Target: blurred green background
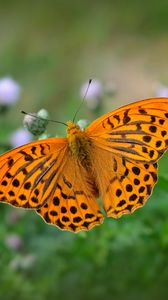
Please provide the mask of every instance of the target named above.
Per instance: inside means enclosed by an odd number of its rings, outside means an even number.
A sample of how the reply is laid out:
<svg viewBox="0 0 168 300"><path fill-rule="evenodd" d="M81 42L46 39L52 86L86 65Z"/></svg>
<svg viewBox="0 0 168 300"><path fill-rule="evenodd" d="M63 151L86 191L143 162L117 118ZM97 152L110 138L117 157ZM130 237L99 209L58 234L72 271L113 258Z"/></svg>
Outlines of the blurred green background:
<svg viewBox="0 0 168 300"><path fill-rule="evenodd" d="M84 104L78 115L78 119L85 118L91 121L98 115L135 100L156 96L159 85L168 85L168 1L143 1L129 0L125 1L105 0L80 1L75 0L21 1L0 0L0 77L10 76L20 84L22 91L20 100L5 113L0 115L0 143L7 143L12 132L22 125L23 116L20 114L20 110L35 112L42 108L46 108L50 113L51 119L66 121L72 118L80 102L80 87L90 78L98 78L107 89L115 86L116 91L114 95L104 97L98 112L91 110ZM23 300L34 299L38 300L53 299L138 299L167 299L168 294L168 154L160 160L159 181L152 196L145 206L131 215L125 215L120 220L105 219L104 224L96 227L89 231L76 234L61 231L51 226L47 226L35 213L9 207L1 203L0 221L0 299L12 299ZM65 127L55 124L49 124L48 130L52 135L64 134Z"/></svg>

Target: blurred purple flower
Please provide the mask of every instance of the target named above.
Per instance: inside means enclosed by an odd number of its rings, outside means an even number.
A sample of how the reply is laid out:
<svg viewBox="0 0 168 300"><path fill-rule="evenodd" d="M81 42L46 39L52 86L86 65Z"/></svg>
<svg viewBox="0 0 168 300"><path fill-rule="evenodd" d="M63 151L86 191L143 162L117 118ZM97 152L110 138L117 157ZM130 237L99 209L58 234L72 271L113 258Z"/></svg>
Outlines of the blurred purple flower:
<svg viewBox="0 0 168 300"><path fill-rule="evenodd" d="M156 92L156 96L159 97L168 97L168 86L160 85L157 90Z"/></svg>
<svg viewBox="0 0 168 300"><path fill-rule="evenodd" d="M96 79L92 81L89 88L85 99L86 99L87 106L91 109L96 109L100 102L103 95L103 86L101 82L98 80ZM86 91L88 87L88 82L85 82L82 86L80 90L80 95L82 99L85 95Z"/></svg>
<svg viewBox="0 0 168 300"><path fill-rule="evenodd" d="M15 234L11 234L7 236L5 242L8 247L9 248L13 250L20 250L23 244L23 243L19 235Z"/></svg>
<svg viewBox="0 0 168 300"><path fill-rule="evenodd" d="M16 103L19 98L21 90L21 88L19 84L11 78L9 77L5 77L0 79L0 105L3 105L8 106Z"/></svg>
<svg viewBox="0 0 168 300"><path fill-rule="evenodd" d="M10 210L9 211L6 216L6 222L9 224L14 224L18 222L22 217L25 213L25 210L17 208L18 209Z"/></svg>
<svg viewBox="0 0 168 300"><path fill-rule="evenodd" d="M12 147L14 147L14 148L30 142L32 139L32 135L28 132L29 131L23 128L20 128L18 129L14 132L13 133L10 138L10 142Z"/></svg>

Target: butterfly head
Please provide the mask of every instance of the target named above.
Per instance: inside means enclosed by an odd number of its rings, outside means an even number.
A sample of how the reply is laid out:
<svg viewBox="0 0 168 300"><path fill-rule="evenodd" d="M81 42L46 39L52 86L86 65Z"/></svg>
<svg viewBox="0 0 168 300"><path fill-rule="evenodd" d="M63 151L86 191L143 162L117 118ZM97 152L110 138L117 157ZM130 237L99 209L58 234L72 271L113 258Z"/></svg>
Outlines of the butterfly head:
<svg viewBox="0 0 168 300"><path fill-rule="evenodd" d="M81 131L80 127L76 124L71 121L68 121L67 124L67 137L69 137L71 135L75 135L80 133Z"/></svg>

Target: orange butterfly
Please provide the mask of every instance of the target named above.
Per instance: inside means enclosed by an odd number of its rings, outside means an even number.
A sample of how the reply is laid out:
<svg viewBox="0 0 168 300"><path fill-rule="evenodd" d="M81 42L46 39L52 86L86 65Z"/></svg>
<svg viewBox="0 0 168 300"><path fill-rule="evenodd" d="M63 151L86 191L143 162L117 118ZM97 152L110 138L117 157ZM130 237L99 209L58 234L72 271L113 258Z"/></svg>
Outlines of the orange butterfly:
<svg viewBox="0 0 168 300"><path fill-rule="evenodd" d="M157 180L157 161L168 147L168 98L154 98L152 99L144 100L127 105L106 114L96 120L83 130L71 121L67 122L67 138L48 138L19 147L0 156L0 201L19 207L37 210L46 222L57 226L62 229L76 232L82 230L87 230L103 222L103 215L96 200L100 196L102 197L105 211L108 217L119 218L122 214L132 212L139 207L143 206L150 195L153 187Z"/></svg>

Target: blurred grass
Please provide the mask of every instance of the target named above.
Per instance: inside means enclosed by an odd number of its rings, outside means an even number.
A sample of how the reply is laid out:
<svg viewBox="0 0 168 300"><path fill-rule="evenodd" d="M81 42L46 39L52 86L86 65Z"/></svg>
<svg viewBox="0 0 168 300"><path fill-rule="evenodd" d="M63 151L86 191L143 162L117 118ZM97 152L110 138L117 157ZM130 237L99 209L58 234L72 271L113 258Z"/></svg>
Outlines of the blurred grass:
<svg viewBox="0 0 168 300"><path fill-rule="evenodd" d="M167 16L168 10L168 2L164 0L159 2L149 1L101 1L53 0L43 1L4 1L0 0L0 77L11 75L21 84L23 90L21 101L0 119L0 138L4 142L14 129L22 125L21 109L34 112L44 107L50 112L53 119L65 121L72 118L79 102L79 89L82 83L92 77L97 77L105 83L116 83L118 91L114 97L104 102L102 113L123 104L136 99L154 96L159 82L167 83L168 24ZM137 211L133 215L123 216L120 220L106 219L104 224L87 232L76 234L61 231L45 224L34 212L24 212L17 222L12 222L12 213L19 210L1 204L0 239L0 299L16 299L20 300L35 299L96 299L167 299L168 291L167 283L168 277L168 180L167 173L168 159L166 155L160 162L160 179L151 198L143 208ZM6 237L12 233L17 233L23 241L23 249L16 251L10 249L6 244ZM63 133L65 129L51 124L49 130L52 134ZM93 116L84 106L78 115L92 120ZM22 263L31 254L34 258L34 262L26 267Z"/></svg>

